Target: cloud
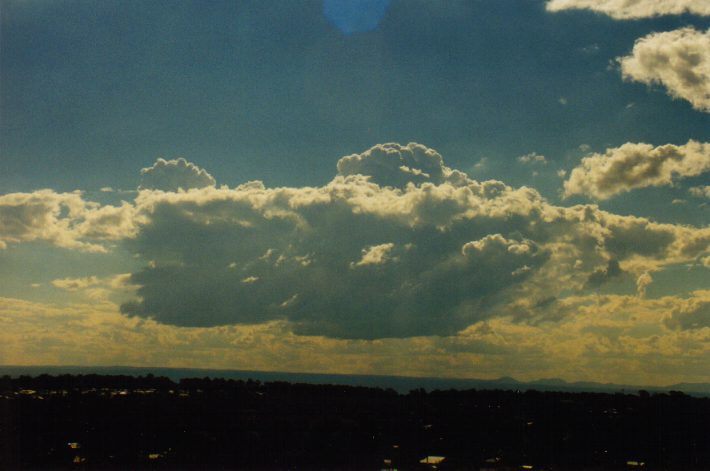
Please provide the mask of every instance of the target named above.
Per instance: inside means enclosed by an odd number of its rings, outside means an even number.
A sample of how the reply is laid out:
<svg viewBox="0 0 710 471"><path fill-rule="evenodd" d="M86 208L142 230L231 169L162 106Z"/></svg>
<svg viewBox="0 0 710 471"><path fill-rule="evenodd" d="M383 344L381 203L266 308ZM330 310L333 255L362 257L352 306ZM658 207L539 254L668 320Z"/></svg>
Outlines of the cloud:
<svg viewBox="0 0 710 471"><path fill-rule="evenodd" d="M202 188L215 185L215 179L205 170L182 158L171 160L166 160L159 157L153 166L141 169L141 173L142 177L139 189L145 189L169 191L178 191L178 189L188 190L194 188Z"/></svg>
<svg viewBox="0 0 710 471"><path fill-rule="evenodd" d="M80 237L95 240L119 240L131 237L136 233L136 225L138 221L134 212L134 208L130 203L123 201L120 206L115 206L107 205L93 208L89 211L85 212L81 221L76 226L76 231Z"/></svg>
<svg viewBox="0 0 710 471"><path fill-rule="evenodd" d="M595 290L623 271L638 277L645 271L658 271L668 264L689 262L709 252L710 230L656 223L643 218L615 215L585 204L567 208L551 205L536 191L526 187L514 189L498 181L477 182L445 166L438 153L419 144L386 144L339 160L339 175L323 187L269 188L256 181L233 188L208 187L188 192L139 192L133 212L141 219L135 236L125 242L127 249L139 255L147 264L130 278L138 286L136 299L121 306L126 314L182 326L244 325L283 321L295 334L358 339L399 338L427 335L453 335L471 325L516 309L517 317L535 316L541 301L559 296L563 290ZM516 304L522 299L529 300L529 305Z"/></svg>
<svg viewBox="0 0 710 471"><path fill-rule="evenodd" d="M704 0L636 0L632 1L626 0L549 0L546 5L547 11L554 12L573 9L586 9L608 15L615 19L623 20L645 18L667 15L677 15L687 13L699 15L710 15L710 5Z"/></svg>
<svg viewBox="0 0 710 471"><path fill-rule="evenodd" d="M370 265L380 265L391 259L390 254L395 245L392 243L386 243L365 248L362 251L362 258L356 263L350 265L353 267L358 267Z"/></svg>
<svg viewBox="0 0 710 471"><path fill-rule="evenodd" d="M593 289L597 288L617 277L621 276L623 274L618 261L613 259L609 260L606 267L597 269L588 276L586 286Z"/></svg>
<svg viewBox="0 0 710 471"><path fill-rule="evenodd" d="M47 241L60 247L90 251L103 251L102 246L81 241L76 229L76 225L88 211L98 206L85 202L79 192L69 193L56 193L50 190L39 190L32 193L12 193L0 196L0 248L5 248L8 243L15 243L39 240Z"/></svg>
<svg viewBox="0 0 710 471"><path fill-rule="evenodd" d="M609 149L603 154L594 153L582 159L581 165L572 170L567 181L564 182L564 195L568 197L574 195L584 195L602 200L630 190L652 186L671 185L675 177L693 177L710 170L710 143L700 143L692 140L684 145L678 146L670 144L657 147L642 143L627 143L619 147Z"/></svg>
<svg viewBox="0 0 710 471"><path fill-rule="evenodd" d="M0 196L0 249L6 248L8 243L17 243L35 241L44 241L59 247L89 252L107 252L107 247L99 242L109 240L121 240L134 234L137 221L133 212L134 207L125 201L118 207L109 205L101 206L97 203L84 200L81 192L59 193L45 189L29 193L12 193Z"/></svg>
<svg viewBox="0 0 710 471"><path fill-rule="evenodd" d="M375 146L360 154L355 154L341 158L336 165L339 175L347 176L359 174L369 176L372 181L380 185L403 188L408 183L419 184L425 182L438 184L448 181L454 183L463 183L465 179L465 174L452 170L444 165L442 156L434 150L416 143L410 143L405 146L395 143L388 143Z"/></svg>
<svg viewBox="0 0 710 471"><path fill-rule="evenodd" d="M456 335L368 340L350 340L292 334L286 322L277 321L253 325L233 325L198 328L162 324L153 320L121 315L114 304L98 302L60 306L0 297L0 353L7 364L121 365L246 369L304 372L496 378L507 374L523 381L556 376L571 381L585 380L662 386L681 381L705 382L710 368L710 327L697 326L687 329L667 325L670 313L697 313L710 303L710 291L699 291L683 297L670 296L656 299L643 299L636 296L594 295L570 296L547 305L545 309L557 312L558 321L537 324L517 322L510 317L502 316L476 322Z"/></svg>
<svg viewBox="0 0 710 471"><path fill-rule="evenodd" d="M489 313L509 289L531 277L547 258L547 250L507 227L506 219L527 212L544 200L531 189L514 190L500 182L474 182L460 172L448 169L437 152L415 143L404 146L390 143L338 161L340 175L323 188L266 188L256 181L231 189L210 187L183 193L142 191L136 200L136 211L143 219L136 236L126 245L150 263L131 278L138 287L138 299L123 306L124 312L177 325L204 326L288 320L296 333L336 337L375 338L454 333Z"/></svg>
<svg viewBox="0 0 710 471"><path fill-rule="evenodd" d="M52 281L52 285L56 286L56 287L70 291L76 291L88 288L89 287L94 286L100 283L99 279L95 276L88 276L90 277L76 278L70 278L56 279Z"/></svg>
<svg viewBox="0 0 710 471"><path fill-rule="evenodd" d="M710 29L704 32L698 31L691 27L687 27L673 31L649 34L635 42L631 55L618 58L624 80L640 82L649 85L659 84L665 86L669 95L690 102L693 108L700 111L710 112ZM710 5L704 1L706 11L710 12Z"/></svg>
<svg viewBox="0 0 710 471"><path fill-rule="evenodd" d="M674 310L671 316L667 318L665 322L668 327L674 329L689 330L693 330L705 328L710 328L710 302L706 300L704 301L689 300L688 302L681 305Z"/></svg>
<svg viewBox="0 0 710 471"><path fill-rule="evenodd" d="M710 198L710 186L700 186L696 187L692 187L689 189L689 193L693 196L699 198Z"/></svg>
<svg viewBox="0 0 710 471"><path fill-rule="evenodd" d="M636 281L637 291L639 297L646 297L646 290L649 285L653 282L653 278L649 272L645 272L639 276Z"/></svg>
<svg viewBox="0 0 710 471"><path fill-rule="evenodd" d="M340 160L340 167L353 165L324 186L267 188L262 182L248 182L233 188L208 186L188 191L140 190L133 201L110 207L82 200L81 194L57 194L47 191L6 198L31 206L30 202L68 198L75 209L49 209L49 219L36 225L41 228L58 226L73 244L93 244L110 251L109 242L134 255L142 269L81 288L86 279L56 279L55 286L75 289L68 299L123 302L121 309L128 316L165 325L193 328L279 324L296 336L366 340L458 335L473 325L506 316L529 323L571 314L561 309L570 293L604 292L605 282L622 272L637 278L647 271L657 273L672 264L693 263L710 255L710 229L657 223L644 218L611 214L593 205L552 206L534 188L513 188L499 181L476 181L446 166L436 151L414 143L404 146L389 143ZM24 228L2 236L11 243L33 240ZM373 165L382 160L389 165Z"/></svg>
<svg viewBox="0 0 710 471"><path fill-rule="evenodd" d="M117 299L124 300L133 295L136 286L132 285L130 281L131 277L129 273L125 273L106 277L90 276L75 278L64 278L52 280L51 284L56 287L66 291L80 295L77 299L87 298L96 301L107 301Z"/></svg>
<svg viewBox="0 0 710 471"><path fill-rule="evenodd" d="M126 313L177 325L200 326L255 323L287 319L297 333L346 338L374 338L453 333L488 314L491 308L507 289L527 279L546 260L546 252L531 242L508 236L489 240L484 237L495 224L483 216L479 224L470 220L476 206L471 200L496 199L501 207L490 207L491 211L513 215L521 205L505 202L519 198L518 192L498 182L476 183L466 187L425 184L404 191L377 185L360 176L338 177L323 188L268 188L252 183L232 189L206 189L185 193L143 192L136 201L148 220L128 246L152 262L131 278L138 286L139 299L122 307Z"/></svg>
<svg viewBox="0 0 710 471"><path fill-rule="evenodd" d="M545 165L548 163L544 155L541 155L534 152L521 156L516 159L523 164L537 164L537 163Z"/></svg>

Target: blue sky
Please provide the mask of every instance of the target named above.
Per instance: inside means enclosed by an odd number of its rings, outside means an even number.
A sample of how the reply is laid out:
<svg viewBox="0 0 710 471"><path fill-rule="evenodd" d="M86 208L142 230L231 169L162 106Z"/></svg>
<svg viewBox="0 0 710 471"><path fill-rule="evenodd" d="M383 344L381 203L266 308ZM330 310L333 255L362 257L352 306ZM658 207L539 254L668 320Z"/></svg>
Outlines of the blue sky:
<svg viewBox="0 0 710 471"><path fill-rule="evenodd" d="M0 362L138 364L243 368L252 363L264 369L475 376L557 377L661 383L673 380L710 381L710 234L710 13L700 0L673 11L674 2L643 0L625 11L614 1L591 3L584 0L408 1L35 1L0 1L0 286L8 346L0 348ZM75 323L114 346L101 354L73 339ZM130 333L137 346L170 337L148 355L115 340ZM19 341L43 331L52 349ZM638 369L652 357L658 366ZM610 365L623 377L607 377ZM405 358L420 358L418 370Z"/></svg>
<svg viewBox="0 0 710 471"><path fill-rule="evenodd" d="M548 14L543 2L514 0L495 2L393 2L375 31L344 35L325 18L321 2L153 2L3 2L3 189L19 192L48 186L59 190L96 189L105 186L134 187L136 169L150 165L158 156L194 160L230 184L259 178L275 185L322 184L332 177L333 160L382 142L421 142L440 151L452 166L468 171L483 156L491 161L490 178L507 174L516 157L535 151L566 167L574 166L578 145L586 143L596 151L626 142L679 143L709 137L710 117L693 111L686 102L668 100L662 90L651 93L643 84L623 83L609 62L630 52L634 40L651 32L691 25L707 29L707 18L686 15L624 22L580 10Z"/></svg>

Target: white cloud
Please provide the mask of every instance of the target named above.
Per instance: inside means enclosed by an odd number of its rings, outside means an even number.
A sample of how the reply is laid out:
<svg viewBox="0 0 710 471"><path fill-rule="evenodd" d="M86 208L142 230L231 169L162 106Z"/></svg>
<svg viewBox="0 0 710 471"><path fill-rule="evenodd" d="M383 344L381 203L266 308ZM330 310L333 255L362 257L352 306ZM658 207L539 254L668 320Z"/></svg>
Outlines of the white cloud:
<svg viewBox="0 0 710 471"><path fill-rule="evenodd" d="M546 165L547 161L544 155L538 154L535 152L533 152L528 154L520 156L516 159L520 162L524 164L541 164Z"/></svg>
<svg viewBox="0 0 710 471"><path fill-rule="evenodd" d="M142 177L139 189L150 189L168 191L176 191L180 189L186 190L194 188L202 188L215 185L215 179L205 170L182 158L171 160L166 160L159 157L152 167L142 168L141 173Z"/></svg>
<svg viewBox="0 0 710 471"><path fill-rule="evenodd" d="M388 145L386 152L378 146L351 159L358 173L338 176L322 187L267 188L260 182L249 182L234 188L209 186L188 191L139 191L133 203L102 207L71 193L74 211L60 209L38 227L61 225L77 244L113 242L142 261L143 269L81 288L82 280L59 280L55 284L76 288L75 300L84 295L99 301L123 299L136 292L121 308L129 316L177 326L201 328L279 323L295 335L358 339L406 338L427 335L453 335L479 323L509 315L519 320L534 319L573 293L604 291L605 283L618 276L639 278L644 272L661 272L669 264L692 263L710 255L710 229L657 223L641 218L611 214L589 204L563 208L549 203L537 191L525 187L514 189L498 181L479 182L445 166L434 151L417 144L405 146ZM2 239L14 243L32 239L23 228ZM33 198L57 198L55 193L22 195L23 205ZM373 164L379 158L396 160L384 170ZM426 164L419 164L408 152L429 156ZM371 168L382 184L363 174ZM370 160L378 151L395 154Z"/></svg>
<svg viewBox="0 0 710 471"><path fill-rule="evenodd" d="M125 239L135 233L135 225L139 219L133 213L134 207L125 201L118 207L107 205L102 207L97 203L84 200L81 192L59 193L46 189L28 193L12 193L0 196L0 249L6 248L8 243L17 243L33 241L44 241L59 247L90 252L106 252L107 248L100 241Z"/></svg>
<svg viewBox="0 0 710 471"><path fill-rule="evenodd" d="M686 13L701 15L710 15L710 4L705 0L549 0L546 5L546 9L551 12L574 9L586 9L605 14L617 19L635 19L652 17L664 15L676 15Z"/></svg>
<svg viewBox="0 0 710 471"><path fill-rule="evenodd" d="M134 213L134 207L130 203L123 201L121 206L114 206L108 205L94 208L83 215L83 220L76 227L77 233L83 238L105 240L118 240L130 237L136 234L136 223L140 220Z"/></svg>
<svg viewBox="0 0 710 471"><path fill-rule="evenodd" d="M637 291L639 297L645 297L647 288L653 281L652 275L648 272L644 272L638 277L636 281Z"/></svg>
<svg viewBox="0 0 710 471"><path fill-rule="evenodd" d="M395 245L392 243L386 243L368 247L362 250L362 258L356 263L350 265L356 267L371 265L381 265L390 259L390 254Z"/></svg>
<svg viewBox="0 0 710 471"><path fill-rule="evenodd" d="M700 198L710 198L710 186L700 186L696 187L689 188L689 192L692 196Z"/></svg>
<svg viewBox="0 0 710 471"><path fill-rule="evenodd" d="M70 278L56 279L52 281L52 285L59 288L64 289L68 291L76 291L85 289L89 287L97 285L100 283L99 279L95 276L88 276L90 277L76 278Z"/></svg>
<svg viewBox="0 0 710 471"><path fill-rule="evenodd" d="M480 303L485 295L491 303L495 296L532 275L546 257L544 249L524 251L528 242L505 243L504 250L494 244L477 254L461 252L463 245L488 233L488 225L504 224L505 216L528 210L523 198L541 198L530 190L513 190L499 182L471 183L464 187L426 183L403 190L378 186L361 176L338 177L323 188L268 188L252 183L232 189L207 188L187 193L142 192L137 199L137 210L147 220L127 246L153 262L131 278L140 288L138 301L124 305L125 312L175 324L199 326L270 321L287 317L297 332L342 337L380 338L455 332L486 313L488 308ZM233 270L224 270L225 259L235 262ZM489 198L498 202L489 208L481 204ZM513 277L511 273L524 266L530 267ZM472 219L481 211L481 225ZM455 235L445 228L458 226ZM244 283L258 277L258 283Z"/></svg>
<svg viewBox="0 0 710 471"><path fill-rule="evenodd" d="M347 176L359 174L369 176L372 181L383 186L403 187L410 182L416 184L427 182L438 184L448 181L454 183L463 183L465 179L465 174L446 167L440 154L432 149L416 143L410 143L405 146L395 143L388 143L375 146L360 154L355 154L341 158L336 165L339 175Z"/></svg>
<svg viewBox="0 0 710 471"><path fill-rule="evenodd" d="M568 180L564 182L564 196L583 195L602 200L630 190L652 186L671 185L674 178L696 176L710 170L710 143L700 143L692 140L684 145L678 146L670 144L656 147L642 143L627 143L619 147L609 149L603 154L592 154L582 159L581 165L572 170Z"/></svg>
<svg viewBox="0 0 710 471"><path fill-rule="evenodd" d="M63 290L79 295L78 299L87 298L96 301L108 301L112 299L126 299L133 295L137 286L130 284L130 273L126 273L105 277L100 277L93 275L84 277L55 279L51 281L52 285Z"/></svg>
<svg viewBox="0 0 710 471"><path fill-rule="evenodd" d="M39 190L32 193L12 193L0 196L0 248L5 248L8 243L16 243L37 240L41 240L49 242L60 247L90 251L104 251L102 246L82 241L77 231L76 226L86 213L98 206L94 204L85 202L79 192L69 193L56 193L50 190Z"/></svg>
<svg viewBox="0 0 710 471"><path fill-rule="evenodd" d="M346 158L353 174L338 176L323 187L268 188L256 181L233 188L207 188L185 192L140 192L134 211L143 218L134 237L126 245L149 263L131 279L139 287L135 301L124 305L124 312L174 325L199 326L258 323L284 320L298 334L367 339L455 333L481 320L497 316L522 297L539 302L558 296L562 290L598 290L616 276L661 270L667 264L688 262L709 251L710 230L654 223L646 219L610 214L592 206L557 207L549 204L534 189L514 189L498 181L476 182L462 174L453 182L445 176L457 172L447 168L434 152L414 143L404 147L392 144ZM408 153L412 151L431 158L423 165ZM388 165L373 165L383 159Z"/></svg>
<svg viewBox="0 0 710 471"><path fill-rule="evenodd" d="M704 32L698 31L691 27L687 27L673 31L649 34L635 42L631 55L619 58L623 79L640 82L649 85L659 84L664 86L671 97L687 100L698 111L710 112L710 29ZM710 12L710 4L705 2L706 7Z"/></svg>

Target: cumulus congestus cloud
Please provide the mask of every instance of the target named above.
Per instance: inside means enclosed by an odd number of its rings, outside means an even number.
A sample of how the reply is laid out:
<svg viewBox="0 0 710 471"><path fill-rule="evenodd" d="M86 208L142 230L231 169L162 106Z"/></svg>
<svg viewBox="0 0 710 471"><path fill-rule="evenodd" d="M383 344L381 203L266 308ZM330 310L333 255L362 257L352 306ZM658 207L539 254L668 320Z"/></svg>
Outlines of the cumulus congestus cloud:
<svg viewBox="0 0 710 471"><path fill-rule="evenodd" d="M534 188L513 188L497 180L479 182L445 166L439 153L414 142L408 145L386 144L340 160L338 174L324 186L268 188L260 182L248 182L233 188L209 185L187 191L140 190L133 201L114 206L86 201L81 193L56 193L49 190L0 196L0 239L7 246L40 240L70 250L110 251L116 246L141 260L144 268L122 277L121 299L133 290L132 301L122 304L124 314L175 326L208 327L278 323L297 334L356 339L369 339L456 334L481 321L505 316L519 320L558 319L570 293L581 296L600 290L619 275L632 281L645 273L660 273L664 267L710 259L710 228L655 223L645 218L612 214L593 205L557 206L549 203ZM102 278L55 279L56 287L98 299L111 299L112 283ZM671 159L677 166L695 168L686 148L684 156ZM185 161L184 168L199 168Z"/></svg>
<svg viewBox="0 0 710 471"><path fill-rule="evenodd" d="M705 0L584 0L549 0L546 5L547 10L553 12L576 9L586 9L608 15L614 19L625 20L647 18L665 15L676 15L686 13L698 15L710 15L710 4Z"/></svg>
<svg viewBox="0 0 710 471"><path fill-rule="evenodd" d="M699 175L710 170L710 143L703 143L692 141L680 146L669 144L656 147L643 143L628 143L616 148L607 149L604 154L595 153L583 158L580 165L571 171L568 180L564 182L564 196L584 195L601 200L607 199L621 193L644 187L670 185L674 178L691 177Z"/></svg>
<svg viewBox="0 0 710 471"><path fill-rule="evenodd" d="M640 82L649 85L663 85L671 97L688 101L695 110L710 112L710 29L704 32L688 27L677 30L650 34L636 41L631 54L618 59L624 80ZM709 1L704 5L710 5Z"/></svg>
<svg viewBox="0 0 710 471"><path fill-rule="evenodd" d="M138 236L129 242L130 247L152 263L131 278L139 287L139 300L122 306L125 313L149 317L170 324L197 326L252 323L283 319L291 323L296 333L351 338L375 338L454 333L488 314L491 306L508 289L528 278L547 259L547 253L529 240L488 234L507 225L497 217L463 217L475 200L485 198L481 187L460 188L459 202L453 198L451 185L412 187L407 191L381 187L360 176L338 177L323 188L289 188L269 189L254 183L231 189L211 189L187 193L145 193L137 202L149 213L149 222L143 226ZM506 188L499 201L506 213L513 216L513 190Z"/></svg>
<svg viewBox="0 0 710 471"><path fill-rule="evenodd" d="M455 184L463 184L467 177L461 172L453 170L445 166L441 155L433 149L416 143L410 143L405 146L395 143L387 143L375 146L360 154L355 154L341 158L337 164L338 174L344 176L360 174L370 177L371 181L383 186L403 187L408 183L416 183L430 182L436 184L440 184L446 181Z"/></svg>
<svg viewBox="0 0 710 471"><path fill-rule="evenodd" d="M136 300L123 304L122 312L174 325L201 327L285 321L296 334L365 339L454 334L480 320L510 313L524 319L543 300L558 296L563 288L583 292L599 288L603 281L625 271L636 276L667 264L680 263L709 252L710 231L611 214L592 206L557 207L548 203L537 191L525 187L514 189L498 181L477 182L445 166L439 153L414 143L381 145L338 161L339 175L322 187L268 188L256 181L233 188L207 187L186 192L140 191L134 205L139 230L124 244L148 263L130 279L138 287Z"/></svg>
<svg viewBox="0 0 710 471"><path fill-rule="evenodd" d="M158 158L154 165L141 170L141 183L138 189L151 189L167 191L178 191L179 189L188 190L194 188L202 188L215 185L216 181L207 171L182 158L167 160Z"/></svg>

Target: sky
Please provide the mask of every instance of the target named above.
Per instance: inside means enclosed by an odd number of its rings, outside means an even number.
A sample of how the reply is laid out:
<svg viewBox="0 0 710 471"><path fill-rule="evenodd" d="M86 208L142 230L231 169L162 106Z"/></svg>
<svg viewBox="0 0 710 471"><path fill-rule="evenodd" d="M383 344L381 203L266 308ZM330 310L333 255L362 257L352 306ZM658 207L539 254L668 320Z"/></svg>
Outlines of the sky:
<svg viewBox="0 0 710 471"><path fill-rule="evenodd" d="M706 0L382 0L266 1L0 0L0 365L121 365L480 378L559 379L649 385L710 381L710 8Z"/></svg>

